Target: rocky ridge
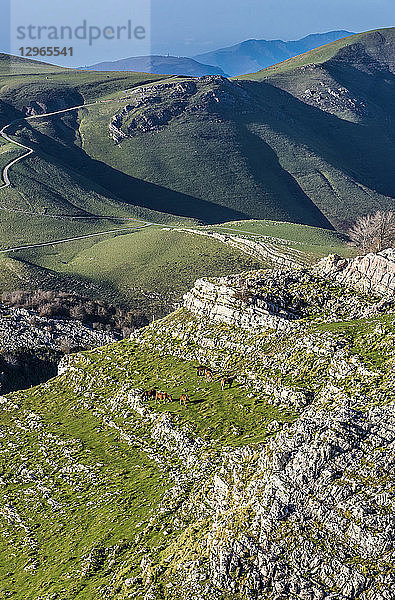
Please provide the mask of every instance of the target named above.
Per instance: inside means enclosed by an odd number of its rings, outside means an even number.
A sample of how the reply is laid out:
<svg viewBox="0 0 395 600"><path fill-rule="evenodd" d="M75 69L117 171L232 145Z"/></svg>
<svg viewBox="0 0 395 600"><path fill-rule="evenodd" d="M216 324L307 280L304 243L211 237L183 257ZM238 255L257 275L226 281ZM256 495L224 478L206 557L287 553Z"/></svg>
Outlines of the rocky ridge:
<svg viewBox="0 0 395 600"><path fill-rule="evenodd" d="M341 315L345 318L355 318L379 313L387 308L387 299L371 298L370 302L349 290L343 295L321 275L326 272L325 267L326 263L322 263L312 270L301 268L297 270L288 268L265 271L259 271L215 279L201 279L196 282L194 288L184 296L184 305L187 310L202 317L255 331L259 327L288 331L294 329L298 320L320 312L325 312L326 318L338 319ZM377 265L377 269L373 269L371 287L379 289L374 282L378 277L382 281L389 281L387 274L381 276L380 256ZM350 278L344 277L341 282L354 283ZM347 259L338 259L343 264L348 264Z"/></svg>
<svg viewBox="0 0 395 600"><path fill-rule="evenodd" d="M395 294L395 251L392 247L376 254L372 253L352 259L345 259L336 255L332 255L320 261L316 268L317 272L340 283L352 286L365 293L387 296L392 299Z"/></svg>
<svg viewBox="0 0 395 600"><path fill-rule="evenodd" d="M256 108L256 100L237 82L231 81L219 75L202 77L197 79L153 85L141 88L134 94L131 102L125 106L114 115L109 126L110 137L118 144L128 137L133 137L139 134L150 133L155 133L168 126L173 120L189 113L197 113L201 112L215 114L219 118L230 111L236 111L241 114L247 114Z"/></svg>

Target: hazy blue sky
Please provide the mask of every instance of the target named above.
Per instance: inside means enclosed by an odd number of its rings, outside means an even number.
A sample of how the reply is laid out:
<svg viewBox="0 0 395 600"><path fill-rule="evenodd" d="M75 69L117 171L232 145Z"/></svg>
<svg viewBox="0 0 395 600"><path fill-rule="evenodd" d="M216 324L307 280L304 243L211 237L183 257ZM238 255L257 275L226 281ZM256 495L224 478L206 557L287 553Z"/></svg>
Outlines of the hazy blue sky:
<svg viewBox="0 0 395 600"><path fill-rule="evenodd" d="M152 37L153 51L162 53L166 52L190 55L232 44L251 38L262 39L296 39L312 33L341 29L357 32L378 28L395 26L395 0L195 0L153 0Z"/></svg>
<svg viewBox="0 0 395 600"><path fill-rule="evenodd" d="M297 39L311 33L340 29L356 32L395 25L395 0L161 0L79 0L0 0L2 19L0 23L0 44L2 50L17 53L20 46L39 42L20 41L16 35L16 26L30 23L41 24L70 25L75 27L85 19L91 24L118 26L132 18L134 26L143 20L147 22L147 38L142 42L124 40L112 41L101 38L90 44L86 41L75 42L75 57L56 61L60 63L79 65L147 53L184 55L189 56L252 38L263 39ZM12 5L10 20L7 16L7 8ZM9 37L10 29L12 34L10 44Z"/></svg>

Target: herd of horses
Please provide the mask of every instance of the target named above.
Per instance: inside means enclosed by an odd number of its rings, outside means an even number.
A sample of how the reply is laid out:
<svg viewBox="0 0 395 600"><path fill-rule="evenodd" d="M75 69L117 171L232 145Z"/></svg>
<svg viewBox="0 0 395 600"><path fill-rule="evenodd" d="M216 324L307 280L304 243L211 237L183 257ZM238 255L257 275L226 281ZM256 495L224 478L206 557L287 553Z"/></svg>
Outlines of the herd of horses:
<svg viewBox="0 0 395 600"><path fill-rule="evenodd" d="M171 402L175 400L169 393L153 389L143 392L143 399L148 401L153 399L156 404ZM215 380L213 370L202 365L196 367L198 377L203 377L210 382L214 382ZM221 385L222 392L226 387L231 388L237 376L223 376L219 378ZM188 406L190 399L188 395L185 392L180 395L179 402L181 406Z"/></svg>

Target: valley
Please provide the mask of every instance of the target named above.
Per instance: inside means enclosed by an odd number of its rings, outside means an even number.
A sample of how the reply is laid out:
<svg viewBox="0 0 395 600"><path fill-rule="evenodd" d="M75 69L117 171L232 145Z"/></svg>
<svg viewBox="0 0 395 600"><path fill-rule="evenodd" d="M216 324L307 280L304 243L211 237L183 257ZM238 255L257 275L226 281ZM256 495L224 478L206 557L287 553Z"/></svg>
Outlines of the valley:
<svg viewBox="0 0 395 600"><path fill-rule="evenodd" d="M318 60L311 68L300 67L301 59L290 59L287 74L271 68L246 80L228 80L218 75L199 79L125 73L88 72L58 69L21 59L12 62L13 76L7 76L7 61L3 57L2 122L17 121L5 129L3 168L24 150L11 145L10 139L33 150L31 154L13 165L3 176L13 181L0 190L1 250L36 246L4 254L37 269L50 269L59 281L66 272L79 279L78 285L95 281L95 263L100 271L101 249L116 258L136 251L126 229L150 223L159 232L133 238L149 244L156 235L158 252L166 249L172 238L169 232L159 234L160 226L195 229L205 225L256 219L270 228L270 222L303 224L326 229L345 229L352 216L379 208L386 209L393 207L390 122L393 75L369 64L367 73L351 65L356 58L350 57L350 67L332 67L333 57L352 46L353 38L346 38L303 57L303 61ZM227 271L209 266L222 260L207 258L212 252L233 258L234 271L265 264L271 259L266 255L245 257L246 244L237 249L212 237L208 255L202 246L201 272L193 271L181 287L185 291L201 273L219 275ZM124 280L122 262L110 272L104 285L127 301L124 291L140 271ZM336 246L336 253L348 255L350 250L340 238L332 244L307 248L302 264L320 257ZM69 268L60 256L91 249L93 241L98 250L80 269L77 258ZM365 44L368 52L377 52L377 33L354 36L357 45ZM283 251L282 235L274 236L274 253ZM119 138L110 137L112 124L120 118ZM174 274L164 271L164 290ZM309 85L309 96L298 91L301 85ZM194 236L197 242L207 245L210 239ZM367 85L369 78L376 82L374 93ZM391 30L384 31L391 45ZM379 133L385 122L386 136ZM64 244L50 243L71 240Z"/></svg>

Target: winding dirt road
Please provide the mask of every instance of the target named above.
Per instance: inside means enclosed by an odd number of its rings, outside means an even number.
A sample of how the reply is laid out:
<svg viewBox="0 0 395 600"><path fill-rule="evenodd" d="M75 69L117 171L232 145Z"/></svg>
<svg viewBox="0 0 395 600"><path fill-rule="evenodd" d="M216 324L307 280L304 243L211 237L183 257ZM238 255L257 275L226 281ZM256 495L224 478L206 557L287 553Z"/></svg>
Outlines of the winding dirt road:
<svg viewBox="0 0 395 600"><path fill-rule="evenodd" d="M10 186L11 184L8 173L10 168L15 164L24 159L28 156L34 153L33 149L12 139L7 135L6 130L13 125L24 121L47 117L72 111L77 110L102 103L107 101L97 101L93 103L85 104L70 108L52 112L17 119L4 126L0 131L0 136L7 141L19 147L27 150L27 152L13 160L5 166L2 173L3 183L0 187L2 189ZM118 98L116 101L120 101Z"/></svg>

